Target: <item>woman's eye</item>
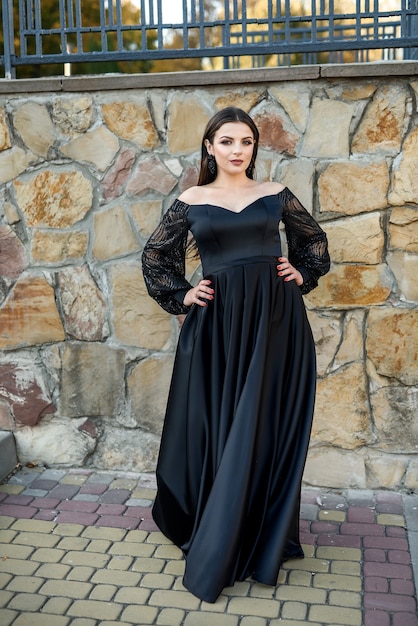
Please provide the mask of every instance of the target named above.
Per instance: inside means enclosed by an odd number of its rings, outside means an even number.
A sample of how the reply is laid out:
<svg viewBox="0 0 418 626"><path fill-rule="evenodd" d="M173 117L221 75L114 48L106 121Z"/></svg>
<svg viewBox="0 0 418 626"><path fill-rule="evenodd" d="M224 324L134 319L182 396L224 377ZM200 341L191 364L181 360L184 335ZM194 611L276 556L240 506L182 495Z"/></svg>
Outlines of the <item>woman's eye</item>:
<svg viewBox="0 0 418 626"><path fill-rule="evenodd" d="M221 143L225 145L229 145L231 142L228 140L222 140Z"/></svg>

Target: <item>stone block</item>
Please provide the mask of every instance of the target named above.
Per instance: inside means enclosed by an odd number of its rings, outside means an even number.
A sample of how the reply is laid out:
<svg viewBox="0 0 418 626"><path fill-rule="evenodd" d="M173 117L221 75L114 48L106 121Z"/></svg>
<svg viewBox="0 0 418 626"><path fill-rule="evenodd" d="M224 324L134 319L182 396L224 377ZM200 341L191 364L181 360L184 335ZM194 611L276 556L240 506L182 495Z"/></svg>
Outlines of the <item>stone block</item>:
<svg viewBox="0 0 418 626"><path fill-rule="evenodd" d="M390 247L400 249L412 253L418 253L418 208L396 207L391 212L389 223Z"/></svg>
<svg viewBox="0 0 418 626"><path fill-rule="evenodd" d="M303 479L306 484L313 486L318 486L334 488L349 488L366 489L366 474L364 460L359 454L350 454L345 451L336 449L332 449L320 446L315 446L310 449L308 456Z"/></svg>
<svg viewBox="0 0 418 626"><path fill-rule="evenodd" d="M103 416L114 417L121 411L124 401L125 352L121 349L116 349L104 344L96 343L72 343L68 342L65 346L62 357L62 373L61 390L59 406L61 415L72 417L88 416L93 417Z"/></svg>
<svg viewBox="0 0 418 626"><path fill-rule="evenodd" d="M158 436L144 431L138 428L125 429L105 423L101 425L101 435L97 443L97 447L94 457L91 461L91 466L108 470L119 470L139 472L150 472L155 470L160 440Z"/></svg>
<svg viewBox="0 0 418 626"><path fill-rule="evenodd" d="M328 212L335 212L347 215L353 215L385 208L387 204L387 194L389 186L389 173L387 163L381 160L372 162L364 160L360 161L348 161L331 163L320 175L318 182L319 204L321 213Z"/></svg>
<svg viewBox="0 0 418 626"><path fill-rule="evenodd" d="M353 263L378 264L382 262L385 239L383 229L381 225L381 217L379 212L373 212L373 213L329 221L324 224L323 227L328 236L329 248L329 254L334 263Z"/></svg>
<svg viewBox="0 0 418 626"><path fill-rule="evenodd" d="M49 149L53 144L55 140L52 121L47 108L45 105L32 101L28 101L19 107L14 114L14 125L28 148L34 153L43 157L47 156Z"/></svg>
<svg viewBox="0 0 418 626"><path fill-rule="evenodd" d="M103 125L99 127L71 140L69 143L61 147L61 152L73 161L83 162L87 162L93 165L97 169L102 172L110 165L119 149L119 142L116 136L106 128L107 127Z"/></svg>
<svg viewBox="0 0 418 626"><path fill-rule="evenodd" d="M393 378L406 385L415 385L418 378L418 363L417 359L418 345L418 310L383 307L384 308L371 308L367 324L366 348L368 357L374 365L378 374L385 377Z"/></svg>
<svg viewBox="0 0 418 626"><path fill-rule="evenodd" d="M16 451L16 446L14 437L12 433L8 432L4 432L0 431L0 482L10 473L14 470L17 465L18 461Z"/></svg>
<svg viewBox="0 0 418 626"><path fill-rule="evenodd" d="M31 254L33 262L40 265L49 264L58 264L65 263L71 260L83 259L87 255L88 241L88 233L82 230L66 231L58 232L45 229L40 229L34 228L32 231L32 237Z"/></svg>
<svg viewBox="0 0 418 626"><path fill-rule="evenodd" d="M168 109L167 148L171 154L187 154L200 150L201 141L205 127L210 118L212 113L204 103L206 99L197 91L176 91L169 102ZM184 129L180 132L179 133L179 129Z"/></svg>
<svg viewBox="0 0 418 626"><path fill-rule="evenodd" d="M36 162L37 157L31 153L25 151L21 148L17 146L13 146L10 150L5 150L0 153L0 185L13 180L18 176L25 171L28 166Z"/></svg>
<svg viewBox="0 0 418 626"><path fill-rule="evenodd" d="M349 144L349 132L352 118L355 110L353 104L334 100L325 99L323 100L317 99L312 102L309 119L301 150L301 156L320 158L348 158L350 149Z"/></svg>
<svg viewBox="0 0 418 626"><path fill-rule="evenodd" d="M6 150L7 150L11 147L10 134L8 126L6 119L6 114L3 106L0 110L0 152Z"/></svg>
<svg viewBox="0 0 418 626"><path fill-rule="evenodd" d="M306 129L307 122L309 117L309 108L312 90L309 84L305 84L301 82L296 82L288 85L282 84L279 86L270 85L269 91L284 109L291 120L297 129L302 132Z"/></svg>
<svg viewBox="0 0 418 626"><path fill-rule="evenodd" d="M7 278L16 279L23 271L26 267L27 263L25 248L20 240L16 235L13 229L7 225L0 225L0 276L3 278Z"/></svg>
<svg viewBox="0 0 418 626"><path fill-rule="evenodd" d="M102 110L103 118L109 129L119 137L125 140L136 143L139 147L145 150L150 150L156 147L159 143L159 139L158 134L154 126L152 118L145 99L132 94L127 99L119 98L102 104Z"/></svg>
<svg viewBox="0 0 418 626"><path fill-rule="evenodd" d="M94 223L92 251L95 258L102 261L138 252L140 248L139 244L128 218L125 208L121 205L117 205L103 211L95 213L94 218Z"/></svg>
<svg viewBox="0 0 418 626"><path fill-rule="evenodd" d="M418 167L418 128L414 128L407 137L404 142L402 152L395 160L392 172L392 190L389 196L389 202L393 205L402 205L406 203L411 203L418 204L418 178L416 174Z"/></svg>
<svg viewBox="0 0 418 626"><path fill-rule="evenodd" d="M126 189L127 193L131 195L142 195L150 191L156 191L161 194L168 195L177 184L177 180L169 170L165 166L157 156L154 155L146 157L139 162L128 183Z"/></svg>

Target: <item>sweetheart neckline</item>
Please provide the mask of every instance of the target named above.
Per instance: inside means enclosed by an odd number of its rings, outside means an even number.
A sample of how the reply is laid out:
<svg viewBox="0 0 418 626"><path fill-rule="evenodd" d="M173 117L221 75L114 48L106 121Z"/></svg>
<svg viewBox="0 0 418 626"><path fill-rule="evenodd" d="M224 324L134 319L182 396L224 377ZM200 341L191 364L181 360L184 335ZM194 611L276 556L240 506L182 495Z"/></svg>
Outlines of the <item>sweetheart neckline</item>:
<svg viewBox="0 0 418 626"><path fill-rule="evenodd" d="M239 211L234 211L223 206L210 203L206 203L190 204L187 206L192 207L199 207L206 206L220 209L228 212L234 214L238 215L240 214L260 200L263 200L267 198L279 196L286 188L286 187L277 193L264 195L258 198L244 207Z"/></svg>

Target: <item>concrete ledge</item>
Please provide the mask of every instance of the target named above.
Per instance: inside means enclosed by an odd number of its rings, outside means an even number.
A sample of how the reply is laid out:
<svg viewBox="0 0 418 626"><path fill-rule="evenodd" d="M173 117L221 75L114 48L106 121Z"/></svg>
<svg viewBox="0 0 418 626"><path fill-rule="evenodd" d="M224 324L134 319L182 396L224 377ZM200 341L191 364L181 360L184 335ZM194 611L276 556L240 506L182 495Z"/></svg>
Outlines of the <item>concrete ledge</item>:
<svg viewBox="0 0 418 626"><path fill-rule="evenodd" d="M4 431L0 431L0 480L3 480L16 466L18 462L16 451L15 439L12 433Z"/></svg>
<svg viewBox="0 0 418 626"><path fill-rule="evenodd" d="M244 85L288 81L317 80L323 78L368 78L394 76L418 76L418 61L392 61L385 62L317 65L300 65L287 67L229 70L132 74L108 74L65 77L61 76L47 78L14 80L0 79L0 94L55 92L78 92L177 87L221 85Z"/></svg>

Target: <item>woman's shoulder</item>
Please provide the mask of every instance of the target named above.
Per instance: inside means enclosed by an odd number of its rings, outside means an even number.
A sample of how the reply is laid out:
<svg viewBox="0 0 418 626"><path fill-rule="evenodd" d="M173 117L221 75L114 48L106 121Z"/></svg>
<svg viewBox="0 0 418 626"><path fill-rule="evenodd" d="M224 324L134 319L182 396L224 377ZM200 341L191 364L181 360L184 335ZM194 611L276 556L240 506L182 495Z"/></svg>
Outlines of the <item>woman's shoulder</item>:
<svg viewBox="0 0 418 626"><path fill-rule="evenodd" d="M285 189L285 185L279 182L269 181L265 181L267 182L261 183L261 184L263 188L263 192L267 195L274 195L279 193Z"/></svg>
<svg viewBox="0 0 418 626"><path fill-rule="evenodd" d="M194 204L198 204L201 199L202 195L202 186L193 186L184 191L178 198L181 201L189 205Z"/></svg>

